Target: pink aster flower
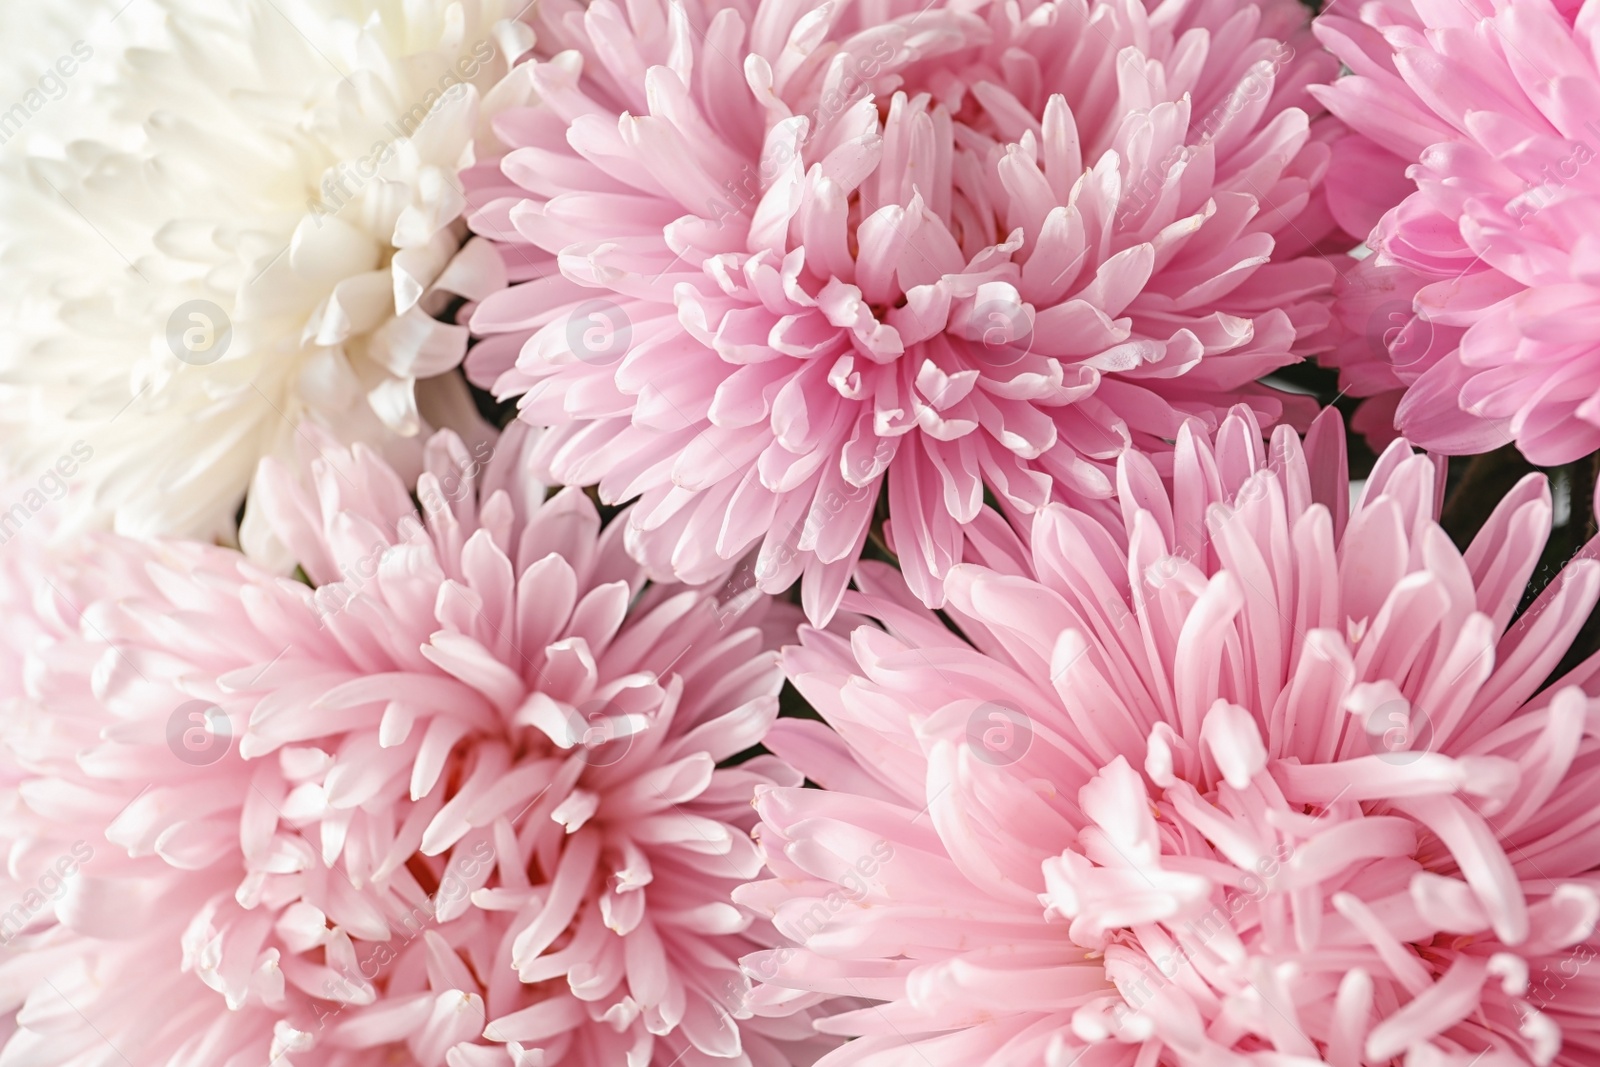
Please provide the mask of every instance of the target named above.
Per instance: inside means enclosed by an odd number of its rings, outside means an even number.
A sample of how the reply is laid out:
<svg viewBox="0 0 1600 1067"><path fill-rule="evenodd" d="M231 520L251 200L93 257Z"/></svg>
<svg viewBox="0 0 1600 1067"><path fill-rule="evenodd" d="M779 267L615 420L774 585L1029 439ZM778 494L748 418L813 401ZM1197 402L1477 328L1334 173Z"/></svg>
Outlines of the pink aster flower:
<svg viewBox="0 0 1600 1067"><path fill-rule="evenodd" d="M756 784L799 785L800 778L770 755L719 768L758 742L778 711L777 620L718 605L704 592L649 585L584 494L568 489L552 497L528 474L526 429L512 428L491 457L472 454L450 433L432 438L415 508L401 479L363 446L313 463L314 492L269 463L253 492L315 587L264 573L232 551L205 545L104 539L13 554L3 603L27 614L34 641L9 651L0 782L0 834L8 859L0 907L0 1012L16 1013L0 1059L6 1067L125 1062L150 1065L508 1067L807 1063L807 1015L763 1020L726 991L740 982L736 959L773 939L728 900L730 888L758 871L749 799Z"/></svg>
<svg viewBox="0 0 1600 1067"><path fill-rule="evenodd" d="M946 609L959 634L918 604L884 566L867 563L842 609L875 618L847 636L809 630L785 655L787 673L830 725L781 719L767 742L828 791L763 787L759 836L774 877L742 888L735 899L769 915L793 943L745 961L773 991L860 996L882 1003L826 1019L824 1030L860 1036L821 1061L829 1067L1328 1065L1335 1067L1591 1066L1600 1054L1600 967L1594 963L1600 907L1600 709L1587 671L1540 689L1600 596L1600 562L1576 561L1515 624L1511 619L1550 526L1550 495L1539 476L1518 485L1464 554L1434 521L1440 465L1400 443L1385 451L1352 512L1337 417L1318 420L1306 449L1281 426L1267 455L1254 419L1243 409L1209 439L1188 427L1177 441L1170 492L1146 456L1126 453L1117 472L1122 515L1109 528L1056 504L1034 516L1030 545L951 569Z"/></svg>
<svg viewBox="0 0 1600 1067"><path fill-rule="evenodd" d="M1600 67L1597 63L1600 5L1527 0L1470 0L1442 3L1384 0L1356 5L1320 19L1319 36L1353 72L1315 94L1358 133L1338 143L1328 196L1342 223L1364 237L1377 252L1348 295L1358 306L1340 315L1371 343L1344 362L1368 368L1345 381L1359 393L1389 392L1399 429L1422 446L1454 455L1485 451L1513 440L1535 465L1563 464L1600 448L1600 233Z"/></svg>
<svg viewBox="0 0 1600 1067"><path fill-rule="evenodd" d="M1187 417L1206 420L1243 398L1267 421L1281 416L1284 399L1253 382L1306 353L1327 323L1331 267L1310 251L1332 226L1318 189L1329 152L1306 85L1334 74L1294 0L1019 3L898 0L864 7L806 0L727 4L550 0L535 11L538 39L530 71L540 105L504 115L496 130L511 146L501 183L475 189L479 232L521 235L503 248L515 287L486 299L471 321L489 340L475 348L468 373L503 396L521 396L521 417L554 428L535 448L539 469L565 484L597 484L605 501L635 499L627 544L654 576L709 582L756 546L754 584L776 592L801 578L805 609L814 622L831 616L871 527L885 482L890 541L917 596L933 604L986 492L1024 513L1057 498L1082 506L1110 497L1114 459L1129 445L1164 452Z"/></svg>

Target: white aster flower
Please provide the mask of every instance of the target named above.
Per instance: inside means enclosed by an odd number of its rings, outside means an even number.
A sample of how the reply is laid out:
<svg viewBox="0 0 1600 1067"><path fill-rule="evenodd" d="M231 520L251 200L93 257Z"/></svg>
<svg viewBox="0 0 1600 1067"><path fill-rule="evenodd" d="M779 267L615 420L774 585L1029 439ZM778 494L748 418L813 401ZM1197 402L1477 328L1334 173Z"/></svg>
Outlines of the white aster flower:
<svg viewBox="0 0 1600 1067"><path fill-rule="evenodd" d="M0 343L0 451L7 473L26 478L83 440L94 454L77 475L91 516L130 534L227 537L259 457L288 450L301 422L316 422L344 442L372 444L402 473L415 475L428 432L449 425L470 438L484 432L456 368L468 336L450 313L460 299L477 300L504 283L503 268L487 242L466 239L464 169L495 155L488 117L520 100L525 82L506 73L533 41L519 17L528 0L133 0L134 7L96 35L93 62L117 67L94 105L33 117L28 154L7 151L0 186L4 239L0 270L8 329Z"/></svg>

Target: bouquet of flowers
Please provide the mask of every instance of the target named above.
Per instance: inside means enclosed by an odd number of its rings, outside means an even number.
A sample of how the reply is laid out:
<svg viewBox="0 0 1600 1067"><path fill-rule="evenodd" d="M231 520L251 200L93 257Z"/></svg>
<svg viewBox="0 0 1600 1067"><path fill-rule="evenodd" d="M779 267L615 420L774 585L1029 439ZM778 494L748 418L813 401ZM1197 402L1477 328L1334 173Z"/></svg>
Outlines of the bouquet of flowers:
<svg viewBox="0 0 1600 1067"><path fill-rule="evenodd" d="M1595 1067L1600 1041L1600 538L1600 0L941 0L48 0L0 13L0 322L0 1067Z"/></svg>

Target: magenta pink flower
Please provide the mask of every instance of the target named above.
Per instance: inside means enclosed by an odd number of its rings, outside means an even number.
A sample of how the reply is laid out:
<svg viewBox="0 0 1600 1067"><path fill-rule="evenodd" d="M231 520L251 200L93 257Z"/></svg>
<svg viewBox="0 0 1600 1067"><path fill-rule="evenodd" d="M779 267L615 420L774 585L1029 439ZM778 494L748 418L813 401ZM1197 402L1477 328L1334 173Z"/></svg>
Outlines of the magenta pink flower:
<svg viewBox="0 0 1600 1067"><path fill-rule="evenodd" d="M1242 408L1211 440L1187 427L1177 441L1170 492L1147 457L1126 453L1117 472L1122 515L1110 528L1055 504L1035 515L1030 542L951 569L946 609L959 634L915 602L889 570L869 562L842 609L876 618L847 636L809 630L785 655L788 674L831 726L781 719L767 742L828 791L763 786L758 834L774 877L742 888L735 898L767 915L795 943L745 960L777 1001L797 990L881 1002L825 1020L825 1031L860 1036L821 1061L829 1067L1312 1065L1343 1067L1591 1066L1600 1054L1600 967L1594 961L1600 902L1600 711L1588 670L1540 689L1600 596L1600 562L1576 561L1520 619L1508 626L1550 526L1550 495L1539 476L1517 486L1464 554L1434 521L1440 465L1398 443L1382 456L1352 512L1337 417L1319 419L1307 448L1280 426L1268 457L1251 414Z"/></svg>
<svg viewBox="0 0 1600 1067"><path fill-rule="evenodd" d="M491 338L474 349L468 373L501 396L520 396L522 418L554 428L535 448L538 468L561 483L597 485L605 501L635 499L627 544L654 576L709 582L758 544L753 583L776 592L801 578L805 609L814 622L831 616L871 527L885 482L891 541L913 591L933 605L987 492L1024 514L1056 498L1079 506L1109 498L1114 460L1129 445L1164 452L1187 417L1206 420L1242 398L1270 422L1286 401L1254 381L1310 351L1327 322L1332 268L1311 250L1332 225L1319 190L1329 151L1305 85L1334 75L1295 0L1020 3L896 0L868 6L797 0L727 4L546 0L536 10L538 44L528 70L541 105L502 116L505 180L475 188L480 233L519 233L504 250L515 287L484 300L472 325Z"/></svg>
<svg viewBox="0 0 1600 1067"><path fill-rule="evenodd" d="M1319 20L1318 35L1353 72L1315 94L1358 133L1339 142L1328 182L1330 203L1343 224L1368 240L1376 254L1352 280L1343 317L1358 337L1339 362L1354 369L1344 383L1360 395L1389 391L1399 429L1424 447L1456 455L1486 451L1513 440L1535 465L1563 464L1600 448L1600 234L1600 66L1596 66L1600 6L1532 0L1463 0L1441 3L1381 0L1346 6Z"/></svg>
<svg viewBox="0 0 1600 1067"><path fill-rule="evenodd" d="M754 1018L735 961L773 937L728 899L730 888L758 872L749 799L756 784L798 786L801 778L770 755L718 768L758 742L777 714L779 617L716 603L703 592L648 585L581 491L547 492L528 475L526 428L513 427L491 458L436 435L413 504L398 476L368 451L325 447L310 490L270 463L253 492L316 588L263 573L230 549L105 538L15 555L2 596L36 635L7 672L0 829L9 862L0 909L0 1011L19 1013L0 1058L5 1067L96 1064L518 1067L807 1063L815 1042L807 1017Z"/></svg>

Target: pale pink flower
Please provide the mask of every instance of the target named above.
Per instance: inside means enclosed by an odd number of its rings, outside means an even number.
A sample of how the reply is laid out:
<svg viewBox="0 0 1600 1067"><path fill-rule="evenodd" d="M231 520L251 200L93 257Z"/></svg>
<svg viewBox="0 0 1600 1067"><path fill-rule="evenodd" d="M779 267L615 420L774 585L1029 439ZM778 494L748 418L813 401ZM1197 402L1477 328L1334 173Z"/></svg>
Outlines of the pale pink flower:
<svg viewBox="0 0 1600 1067"><path fill-rule="evenodd" d="M1114 459L1128 446L1166 452L1186 417L1206 420L1242 399L1270 422L1286 402L1255 380L1311 351L1328 320L1332 268L1311 250L1333 225L1320 196L1328 129L1304 87L1334 75L1294 0L996 2L768 0L725 4L546 0L534 11L538 40L529 69L540 105L503 116L504 180L474 188L479 233L521 235L503 248L515 287L486 299L471 321L488 339L469 358L469 375L501 396L520 396L522 418L554 429L535 450L540 469L565 484L597 484L605 501L637 499L627 543L655 576L709 582L758 544L753 583L773 593L801 578L804 607L814 622L831 616L884 498L892 545L916 594L933 605L987 492L1022 513L1056 500L1108 508Z"/></svg>
<svg viewBox="0 0 1600 1067"><path fill-rule="evenodd" d="M1600 1054L1600 965L1594 962L1600 899L1600 707L1588 669L1540 689L1600 596L1600 562L1576 561L1516 623L1510 622L1550 527L1550 497L1541 476L1522 481L1463 554L1435 522L1440 464L1399 442L1382 455L1352 513L1338 417L1319 419L1306 448L1280 426L1267 456L1255 421L1242 409L1215 437L1186 427L1177 443L1170 492L1147 457L1126 453L1118 471L1121 517L1108 528L1056 504L1036 514L1027 548L992 537L989 563L955 566L947 581L949 627L914 601L889 570L867 563L841 610L876 618L848 635L810 631L784 655L787 673L829 725L781 719L767 743L825 789L762 788L758 835L774 875L736 893L797 943L745 961L777 1002L799 990L881 1001L823 1022L825 1031L862 1036L823 1059L829 1067L1308 1065L1360 1067L1590 1066Z"/></svg>
<svg viewBox="0 0 1600 1067"><path fill-rule="evenodd" d="M1352 369L1344 383L1360 396L1388 391L1398 429L1421 446L1451 454L1481 453L1514 440L1528 459L1539 466L1566 463L1600 448L1600 233L1600 64L1600 5L1528 0L1380 1L1344 5L1319 20L1318 35L1352 72L1314 93L1357 133L1338 142L1328 184L1329 201L1342 224L1367 240L1376 253L1352 279L1343 318L1360 339L1338 362Z"/></svg>
<svg viewBox="0 0 1600 1067"><path fill-rule="evenodd" d="M0 903L0 1013L16 1013L0 1061L6 1067L127 1063L170 1067L417 1064L423 1067L603 1067L810 1062L807 1015L752 1018L736 959L773 938L728 899L730 888L758 872L749 801L756 784L798 785L801 778L770 755L719 768L757 743L777 713L779 615L716 602L705 592L649 585L581 491L554 495L528 474L526 428L513 427L489 458L447 433L432 438L414 506L400 477L361 445L351 454L328 443L306 491L275 461L264 466L252 493L315 587L264 573L234 551L194 543L146 544L108 536L55 548L38 539L7 558L1 602L34 636L8 648L0 775L0 837L9 860Z"/></svg>

